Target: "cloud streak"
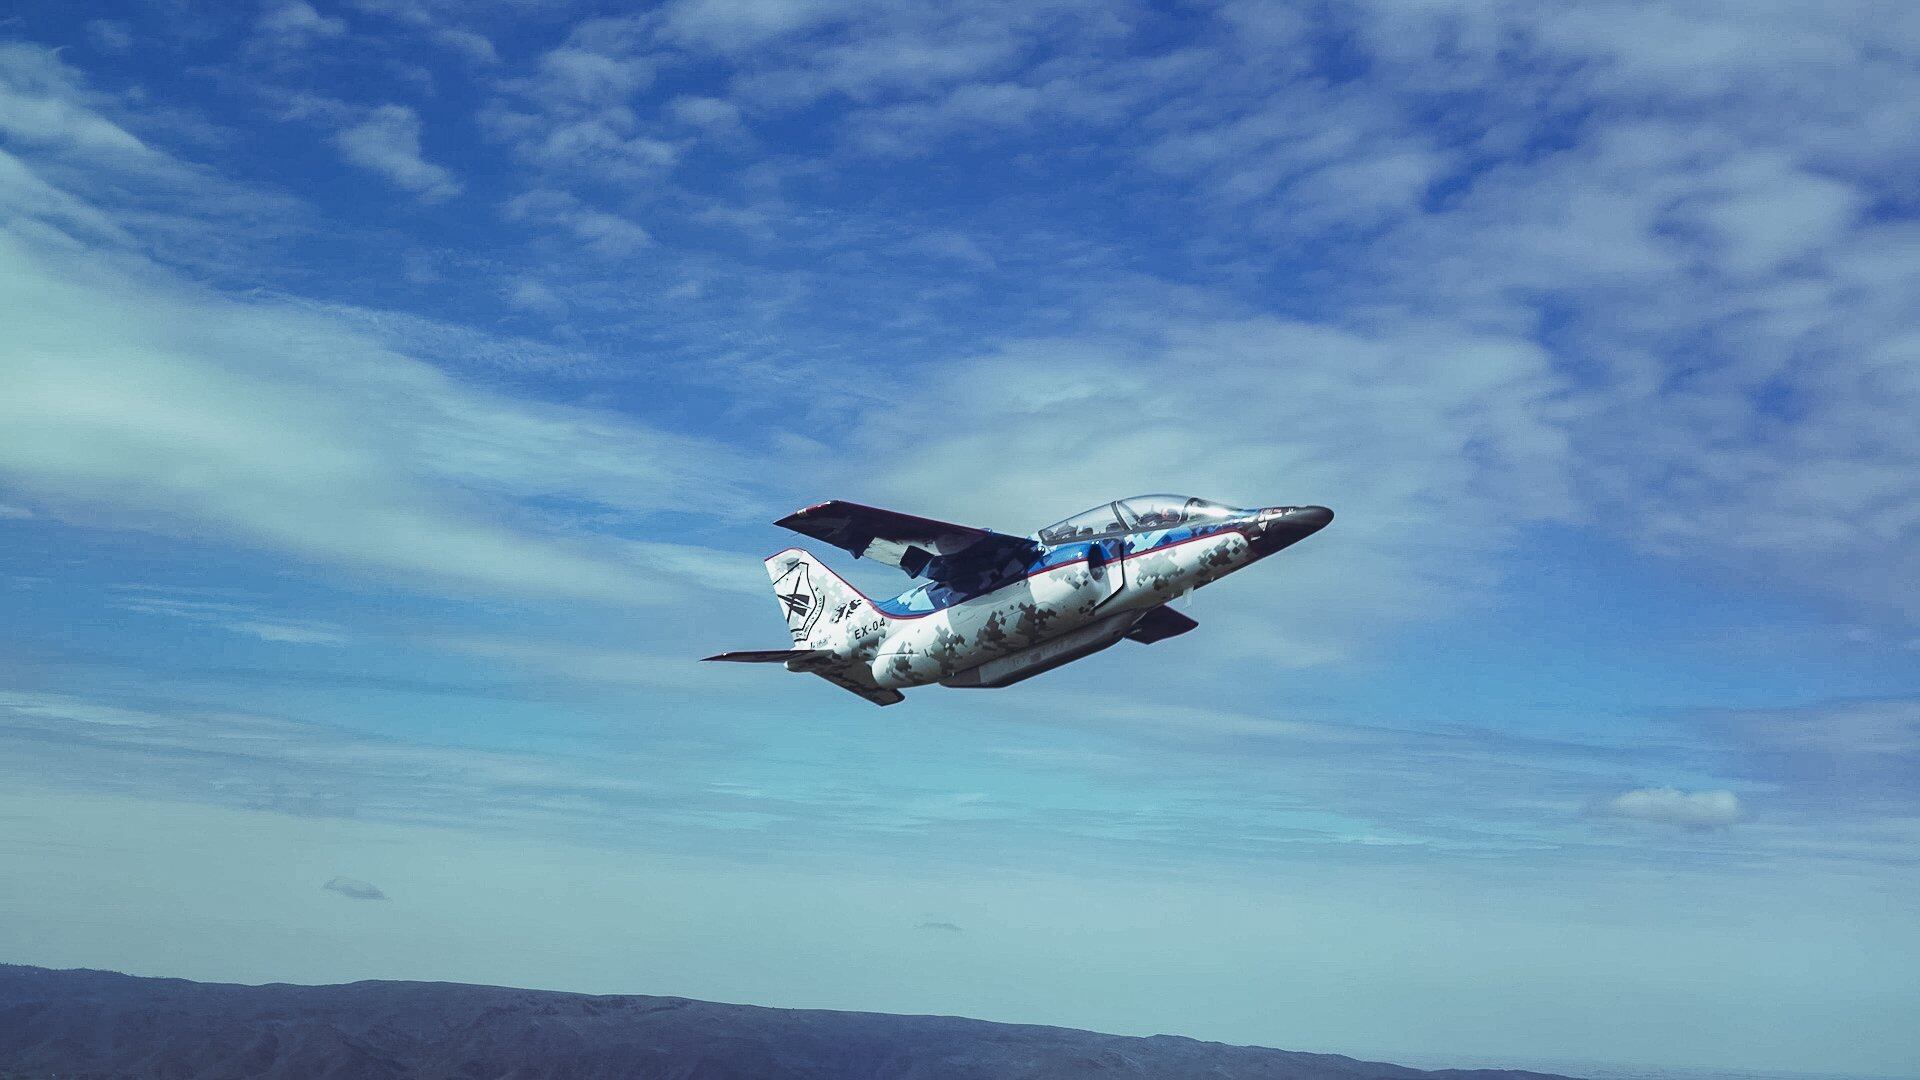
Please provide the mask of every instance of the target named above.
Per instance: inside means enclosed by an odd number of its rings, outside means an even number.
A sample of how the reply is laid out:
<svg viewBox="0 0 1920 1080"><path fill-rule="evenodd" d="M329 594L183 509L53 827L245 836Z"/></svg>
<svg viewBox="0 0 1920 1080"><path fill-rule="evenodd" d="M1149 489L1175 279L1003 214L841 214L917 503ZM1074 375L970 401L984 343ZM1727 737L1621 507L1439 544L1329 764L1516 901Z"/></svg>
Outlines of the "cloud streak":
<svg viewBox="0 0 1920 1080"><path fill-rule="evenodd" d="M6 208L49 231L0 235L0 303L21 315L0 329L0 420L10 432L0 451L0 477L47 512L74 521L231 539L307 561L434 589L652 602L673 594L673 579L627 561L617 541L577 529L557 529L528 505L535 500L568 499L620 520L695 500L716 509L742 499L728 451L706 440L653 430L612 412L510 398L455 379L364 328L378 321L267 298L235 299L190 282L122 247L112 209L43 182L20 160L0 152L21 182L0 188ZM49 55L13 48L6 71L35 73L27 86L66 120L14 120L25 142L48 141L56 152L110 156L135 176L180 174L185 168L92 111L73 80ZM76 244L76 234L108 240L103 250Z"/></svg>
<svg viewBox="0 0 1920 1080"><path fill-rule="evenodd" d="M402 105L388 104L373 108L365 118L334 134L333 142L349 162L383 176L397 186L415 193L428 202L440 201L459 194L463 188L448 170L425 160L421 152L421 121L413 109Z"/></svg>
<svg viewBox="0 0 1920 1080"><path fill-rule="evenodd" d="M1672 788L1640 788L1620 793L1601 804L1600 811L1606 815L1624 820L1694 829L1705 829L1729 826L1738 821L1742 814L1741 802L1732 791L1685 792Z"/></svg>
<svg viewBox="0 0 1920 1080"><path fill-rule="evenodd" d="M230 601L160 595L134 589L114 606L123 610L204 624L272 643L303 645L342 646L350 640L343 628L331 624L281 618L263 612L253 605Z"/></svg>
<svg viewBox="0 0 1920 1080"><path fill-rule="evenodd" d="M306 0L266 0L256 27L260 40L280 50L295 51L306 48L321 40L339 38L347 32L344 20L322 15Z"/></svg>
<svg viewBox="0 0 1920 1080"><path fill-rule="evenodd" d="M497 509L524 495L563 493L620 511L689 498L678 479L699 456L688 443L591 410L530 406L460 385L439 371L305 312L268 303L239 303L185 287L154 272L132 272L0 240L0 298L27 317L9 323L4 346L14 360L0 376L0 419L12 433L0 453L0 475L66 518L196 535L209 528L252 545L387 578L509 594L594 596L639 603L668 596L671 584L621 562L591 536L543 535L531 520L516 528ZM105 296L120 297L119 310L164 312L160 319L100 314Z"/></svg>

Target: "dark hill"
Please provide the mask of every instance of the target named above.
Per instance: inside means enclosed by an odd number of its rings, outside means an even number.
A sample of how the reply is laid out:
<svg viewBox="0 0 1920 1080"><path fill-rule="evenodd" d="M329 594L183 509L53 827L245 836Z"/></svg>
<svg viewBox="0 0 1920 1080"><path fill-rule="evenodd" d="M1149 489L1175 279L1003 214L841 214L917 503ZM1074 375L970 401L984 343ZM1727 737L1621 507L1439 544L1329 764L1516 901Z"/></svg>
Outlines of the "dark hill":
<svg viewBox="0 0 1920 1080"><path fill-rule="evenodd" d="M652 1078L663 1080L1047 1080L1094 1077L1240 1080L1552 1080L1541 1073L1480 1071L1429 1072L1335 1056L1226 1045L1164 1035L1142 1038L947 1017L761 1008L666 997L602 996L440 983L370 982L328 986L206 984L87 970L62 971L0 964L0 1078L52 1077L255 1078L413 1078L437 1080Z"/></svg>

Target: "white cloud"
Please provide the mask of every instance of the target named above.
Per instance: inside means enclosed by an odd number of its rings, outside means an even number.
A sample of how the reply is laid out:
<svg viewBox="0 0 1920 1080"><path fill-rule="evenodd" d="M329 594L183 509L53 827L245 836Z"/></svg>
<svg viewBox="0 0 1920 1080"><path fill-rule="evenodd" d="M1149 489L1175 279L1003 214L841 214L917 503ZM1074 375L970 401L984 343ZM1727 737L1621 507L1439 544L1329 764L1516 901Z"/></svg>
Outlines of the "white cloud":
<svg viewBox="0 0 1920 1080"><path fill-rule="evenodd" d="M964 23L956 27L939 26L900 31L885 30L803 54L791 68L756 69L736 81L740 95L755 103L799 108L835 94L861 101L895 94L918 95L1001 70L1019 53L1020 41L1014 29L979 23Z"/></svg>
<svg viewBox="0 0 1920 1080"><path fill-rule="evenodd" d="M677 162L678 147L645 129L634 107L636 95L653 81L657 65L646 17L590 18L574 25L563 44L541 55L531 76L501 82L502 96L479 114L482 126L495 138L510 144L520 158L559 175L587 172L601 179L628 181L657 176Z"/></svg>
<svg viewBox="0 0 1920 1080"><path fill-rule="evenodd" d="M517 308L555 319L564 319L568 313L568 304L551 287L533 278L519 278L508 285L505 295L509 303Z"/></svg>
<svg viewBox="0 0 1920 1080"><path fill-rule="evenodd" d="M1700 215L1721 246L1719 261L1732 275L1757 276L1775 272L1791 260L1826 251L1843 239L1861 212L1864 196L1855 186L1819 174L1779 155L1761 154L1736 159L1714 177Z"/></svg>
<svg viewBox="0 0 1920 1080"><path fill-rule="evenodd" d="M1045 140L1052 151L1094 141L1114 155L1073 159L1094 170L1146 166L1200 224L1186 257L1259 267L1314 252L1294 309L1341 329L1475 342L1495 352L1533 352L1556 388L1531 399L1537 425L1557 439L1512 491L1551 493L1560 519L1586 522L1620 541L1842 601L1871 619L1911 625L1920 615L1920 580L1901 570L1920 556L1920 499L1906 479L1920 469L1920 378L1915 378L1913 227L1881 211L1920 160L1911 26L1877 26L1856 7L1727 9L1635 4L1599 11L1444 2L1423 5L1357 4L1304 12L1234 4L1180 49L1138 56L1116 49L1134 15L1062 4L1037 14L801 4L674 4L656 19L588 20L563 48L600 58L571 71L561 56L495 117L556 188L567 169L635 180L667 177L684 147L654 130L635 89L682 50L731 72L727 98L670 99L665 112L679 124L732 124L744 104L757 119L827 103L849 146L895 154L946 153L961 139L1030 139L1043 124L1079 125ZM806 221L803 207L734 207L706 198L699 214L772 234L768 220ZM1201 364L1190 394L1289 395L1289 370L1265 380L1218 380ZM1345 40L1366 59L1366 78L1332 78L1315 64L1317 42ZM947 244L927 238L961 264L1018 266L1015 244ZM1105 348L1100 333L1067 329L1063 347ZM901 313L902 324L932 318L927 305ZM1106 313L1079 311L1080 326L1096 325Z"/></svg>
<svg viewBox="0 0 1920 1080"><path fill-rule="evenodd" d="M48 151L88 161L119 166L158 167L163 158L133 134L97 113L101 99L83 89L78 75L52 51L16 42L0 42L0 132L22 149Z"/></svg>
<svg viewBox="0 0 1920 1080"><path fill-rule="evenodd" d="M597 256L631 258L651 237L629 214L561 192L571 178L665 179L692 143L687 130L840 98L845 131L948 149L955 134L1002 137L1050 118L1125 135L1096 141L1145 165L1206 224L1194 243L1262 266L1327 232L1356 231L1317 263L1299 310L1360 340L1387 339L1410 370L1430 340L1532 358L1542 381L1528 384L1524 407L1485 426L1533 433L1538 454L1502 447L1463 503L1452 484L1481 470L1479 442L1451 442L1430 462L1416 439L1387 438L1372 463L1381 475L1437 476L1435 505L1450 499L1492 524L1481 542L1456 537L1406 491L1380 497L1389 480L1358 480L1366 519L1441 528L1459 551L1431 581L1470 575L1500 543L1499 498L1520 498L1526 519L1582 520L1629 542L1790 583L1910 621L1920 605L1910 574L1920 507L1905 479L1920 467L1913 325L1912 228L1874 209L1915 157L1908 26L1875 27L1855 9L1720 11L1632 5L1636 17L1469 4L1365 5L1302 14L1240 4L1178 51L1137 57L1116 50L1132 15L1072 6L994 18L916 6L882 10L806 4L684 4L651 15L582 21L523 78L504 80L489 128L544 171L536 192L564 199L509 210L557 226ZM1182 411L1295 396L1294 354L1277 349L1222 366L1183 352L1195 375L1168 393ZM1097 328L1108 312L1080 312L1060 341L1015 347L1117 356L1123 376L1173 352ZM690 59L718 64L729 95L668 98L659 117L646 99L658 73ZM577 280L542 275L509 284L510 302L559 320L593 302ZM1366 56L1367 79L1326 79L1301 43L1335 31ZM949 243L944 258L1017 268L1018 246L983 234L973 250ZM1379 584L1436 611L1467 589L1428 590L1390 577ZM694 201L706 219L766 220L707 198ZM108 125L97 152L138 154L117 130ZM1016 424L1018 411L984 405L988 421ZM1382 385L1403 377L1392 365L1372 369ZM1429 390L1430 372L1411 370L1410 385ZM1266 379L1215 370L1268 367ZM1346 512L1336 529L1367 528ZM1496 79L1510 93L1475 94ZM749 45L753 63L727 67Z"/></svg>
<svg viewBox="0 0 1920 1080"><path fill-rule="evenodd" d="M700 96L678 96L668 103L668 109L675 117L683 122L697 126L713 128L732 128L740 125L741 115L739 108L725 99Z"/></svg>
<svg viewBox="0 0 1920 1080"><path fill-rule="evenodd" d="M698 129L721 146L742 148L748 145L749 136L742 112L737 105L723 98L682 94L667 103L667 114L682 124Z"/></svg>
<svg viewBox="0 0 1920 1080"><path fill-rule="evenodd" d="M1552 365L1570 375L1561 423L1573 448L1566 478L1590 522L1622 541L1840 603L1872 620L1910 627L1920 616L1920 579L1904 570L1920 557L1920 441L1916 283L1912 224L1884 210L1920 158L1916 29L1910 22L1880 23L1861 6L1736 8L1635 4L1588 10L1441 2L1419 7L1373 3L1259 24L1285 41L1346 33L1368 59L1366 79L1325 80L1297 49L1218 42L1204 80L1170 79L1137 130L1153 133L1144 160L1168 175L1202 185L1195 206L1225 229L1250 228L1262 241L1235 248L1254 261L1294 249L1323 229L1368 230L1327 248L1334 303L1355 311L1416 311L1518 342L1549 341Z"/></svg>
<svg viewBox="0 0 1920 1080"><path fill-rule="evenodd" d="M538 97L556 103L583 105L620 105L653 79L652 63L644 57L615 55L585 47L568 46L552 50L542 56L533 93Z"/></svg>
<svg viewBox="0 0 1920 1080"><path fill-rule="evenodd" d="M993 257L978 241L963 233L952 230L935 230L918 237L912 244L919 252L975 270L984 271L994 270L997 265Z"/></svg>
<svg viewBox="0 0 1920 1080"><path fill-rule="evenodd" d="M253 605L231 601L176 597L136 591L114 604L118 608L139 613L162 616L215 626L230 632L255 637L264 641L284 644L338 646L347 644L349 638L342 628L328 623L282 618L264 612Z"/></svg>
<svg viewBox="0 0 1920 1080"><path fill-rule="evenodd" d="M0 42L0 165L0 199L6 227L45 239L67 235L110 247L145 250L178 266L224 273L259 257L260 241L300 220L300 206L284 194L231 180L213 171L172 157L156 141L129 129L128 122L144 122L160 137L197 139L206 134L202 125L138 107L144 99L137 89L114 95L94 90L53 50L16 42Z"/></svg>
<svg viewBox="0 0 1920 1080"><path fill-rule="evenodd" d="M424 34L440 45L479 65L490 66L499 63L499 56L490 39L475 31L463 27L448 25L441 21L434 5L418 0L352 0L353 6L361 11L381 15Z"/></svg>
<svg viewBox="0 0 1920 1080"><path fill-rule="evenodd" d="M602 258L616 260L629 258L654 245L653 238L643 227L627 218L589 206L570 193L552 189L538 189L513 198L502 208L509 220L535 220L549 222L565 230L588 252Z"/></svg>
<svg viewBox="0 0 1920 1080"><path fill-rule="evenodd" d="M16 219L16 227L23 230L48 231L64 235L79 235L91 240L120 244L132 243L132 237L121 224L82 200L49 184L31 171L18 159L0 149L0 201Z"/></svg>
<svg viewBox="0 0 1920 1080"><path fill-rule="evenodd" d="M404 352L408 333L372 312L335 310L265 297L226 297L133 253L115 210L43 180L18 159L0 151L0 212L12 225L0 245L0 376L0 477L43 515L75 522L148 529L255 548L430 590L644 602L674 595L676 574L633 564L623 543L532 512L536 500L570 499L618 522L692 502L725 514L741 497L729 451L704 441L662 433L610 412L514 399L469 385ZM53 101L72 122L39 124L32 108L0 114L45 134L44 158L112 161L118 180L103 191L167 185L190 169L141 143L89 108L50 53L14 50L0 57L1 87L26 85L28 103ZM53 173L91 184L98 170Z"/></svg>
<svg viewBox="0 0 1920 1080"><path fill-rule="evenodd" d="M1023 127L1039 115L1069 103L1064 96L1054 96L1052 89L1011 83L965 84L932 101L914 100L856 113L847 120L854 139L864 149L875 153L905 157L919 156L940 148L954 133L980 129L1015 129Z"/></svg>
<svg viewBox="0 0 1920 1080"><path fill-rule="evenodd" d="M1523 522L1562 519L1576 511L1566 487L1567 439L1554 402L1565 386L1540 347L1421 322L1376 329L1340 329L1283 319L1183 312L1145 283L1092 315L1104 333L1015 342L990 356L946 362L917 380L889 386L885 403L851 419L852 437L809 466L831 472L839 461L861 463L844 496L1012 531L1033 529L1104 499L1164 489L1249 506L1319 502L1340 515L1326 534L1219 589L1233 599L1203 604L1217 657L1297 664L1329 662L1402 619L1443 618L1461 605L1487 601L1502 551Z"/></svg>
<svg viewBox="0 0 1920 1080"><path fill-rule="evenodd" d="M624 106L612 106L585 112L566 107L529 112L510 108L493 108L482 115L482 123L493 136L511 143L518 156L562 179L582 172L598 179L628 182L658 177L676 165L681 150L675 142L640 132L640 124L632 110Z"/></svg>
<svg viewBox="0 0 1920 1080"><path fill-rule="evenodd" d="M740 744L714 735L702 720L655 716L636 737L576 749L504 750L418 743L356 731L340 723L315 723L242 709L157 703L125 705L54 693L21 693L0 688L0 729L12 752L0 758L0 779L9 791L34 776L112 777L115 790L301 816L413 822L453 828L522 832L549 839L560 834L630 834L642 819L651 838L711 834L716 819L749 814L767 823L825 819L847 828L893 808L801 784L779 793L741 791L719 779ZM678 656L667 674L691 686L704 676L707 690L726 677ZM511 646L492 657L511 664L524 661L518 649ZM612 650L607 651L608 679L621 679ZM667 758L690 767L653 772Z"/></svg>
<svg viewBox="0 0 1920 1080"><path fill-rule="evenodd" d="M727 52L746 49L827 21L853 7L842 0L677 0L664 10L665 37L679 42Z"/></svg>
<svg viewBox="0 0 1920 1080"><path fill-rule="evenodd" d="M641 600L659 596L669 583L624 562L588 537L545 536L515 521L514 499L563 495L635 510L694 497L680 479L714 451L657 434L611 414L515 401L461 385L436 369L318 316L268 302L239 303L161 278L33 251L0 239L0 301L20 316L0 330L0 419L10 434L0 447L0 473L59 517L161 529L275 550L423 585Z"/></svg>
<svg viewBox="0 0 1920 1080"><path fill-rule="evenodd" d="M306 47L318 40L338 38L346 33L346 24L340 19L321 15L312 5L302 0L265 0L256 28L259 39L282 50L291 51Z"/></svg>
<svg viewBox="0 0 1920 1080"><path fill-rule="evenodd" d="M389 104L376 107L362 120L336 133L333 140L347 161L384 176L398 186L416 193L426 201L437 201L459 194L462 187L446 169L428 162L422 157L420 143L422 127L419 117L412 109L402 105Z"/></svg>
<svg viewBox="0 0 1920 1080"><path fill-rule="evenodd" d="M1642 788L1621 793L1602 804L1601 811L1609 816L1642 822L1693 829L1723 827L1738 822L1742 812L1740 800L1733 792L1724 790L1689 793L1672 788Z"/></svg>
<svg viewBox="0 0 1920 1080"><path fill-rule="evenodd" d="M564 43L540 55L530 78L514 81L508 88L551 109L587 112L630 105L635 94L653 82L659 62L652 39L653 20L645 16L586 18L571 25Z"/></svg>
<svg viewBox="0 0 1920 1080"><path fill-rule="evenodd" d="M1716 711L1704 716L1711 728L1755 750L1811 756L1820 762L1816 767L1821 773L1851 775L1859 780L1877 768L1868 758L1889 759L1877 767L1903 768L1900 758L1920 758L1920 699L1884 699L1835 702L1801 707Z"/></svg>
<svg viewBox="0 0 1920 1080"><path fill-rule="evenodd" d="M90 41L101 51L113 54L124 54L132 48L134 40L130 27L123 21L104 19L93 19L86 24L87 33Z"/></svg>
<svg viewBox="0 0 1920 1080"><path fill-rule="evenodd" d="M1142 161L1159 171L1197 183L1206 197L1195 208L1198 212L1233 223L1250 222L1266 237L1283 245L1337 228L1373 229L1417 214L1428 188L1458 165L1460 155L1443 144L1440 133L1414 113L1395 79L1403 73L1389 67L1379 79L1328 81L1285 60L1269 65L1263 53L1219 57L1226 70L1207 68L1202 75L1181 67L1169 71L1163 92L1175 100L1149 112L1140 127L1153 136L1143 149ZM1252 103L1219 91L1221 83L1233 86L1260 85L1263 90ZM1301 55L1305 45L1289 44L1282 55Z"/></svg>
<svg viewBox="0 0 1920 1080"><path fill-rule="evenodd" d="M497 50L489 39L475 31L456 27L443 27L435 30L433 36L435 40L477 64L492 65L500 62Z"/></svg>

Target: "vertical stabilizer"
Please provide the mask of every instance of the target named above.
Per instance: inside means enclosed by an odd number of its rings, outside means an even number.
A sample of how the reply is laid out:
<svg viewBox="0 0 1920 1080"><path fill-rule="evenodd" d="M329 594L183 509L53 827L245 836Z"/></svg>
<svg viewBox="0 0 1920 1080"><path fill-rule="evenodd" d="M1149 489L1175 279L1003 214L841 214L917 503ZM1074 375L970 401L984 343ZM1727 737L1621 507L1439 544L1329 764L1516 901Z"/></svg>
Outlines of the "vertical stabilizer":
<svg viewBox="0 0 1920 1080"><path fill-rule="evenodd" d="M797 646L815 649L831 649L839 644L840 627L852 604L862 601L861 595L836 574L803 549L790 548L767 559L766 566L793 640Z"/></svg>

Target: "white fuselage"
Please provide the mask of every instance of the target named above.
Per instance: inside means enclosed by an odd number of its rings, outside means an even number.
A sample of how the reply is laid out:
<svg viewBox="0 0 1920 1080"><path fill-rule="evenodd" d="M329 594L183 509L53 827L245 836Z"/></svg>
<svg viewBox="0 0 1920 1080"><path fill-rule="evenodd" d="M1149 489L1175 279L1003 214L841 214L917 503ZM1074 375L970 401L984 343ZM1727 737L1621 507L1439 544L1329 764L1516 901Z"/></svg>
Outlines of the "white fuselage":
<svg viewBox="0 0 1920 1080"><path fill-rule="evenodd" d="M1152 532L1107 540L1107 553L1044 568L995 590L926 614L892 615L868 607L859 612L863 619L849 618L839 650L867 663L878 686L895 689L939 683L1006 658L1050 667L1060 658L1047 655L1050 644L1068 660L1117 641L1143 613L1250 563L1258 558L1243 531L1227 529L1159 544Z"/></svg>
<svg viewBox="0 0 1920 1080"><path fill-rule="evenodd" d="M1333 519L1330 508L1314 505L1241 509L1194 497L1162 494L1116 499L1021 537L836 501L822 503L782 519L782 524L851 552L897 567L924 583L890 599L869 598L804 549L790 547L765 558L764 565L793 641L792 649L732 651L706 660L782 664L790 671L811 673L882 706L900 703L907 688L931 684L988 689L1008 686L1129 639L1148 645L1193 631L1198 623L1167 606L1173 600L1313 535Z"/></svg>

